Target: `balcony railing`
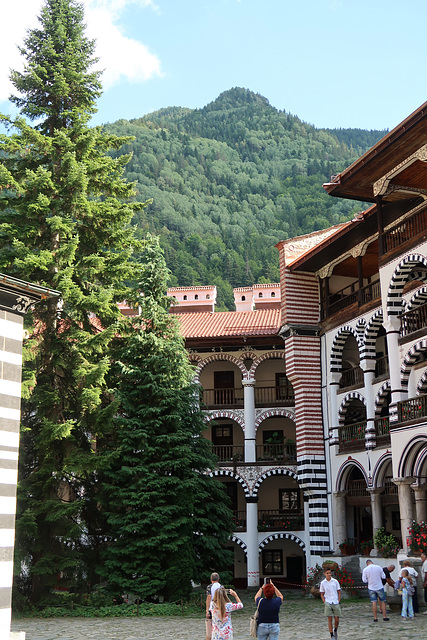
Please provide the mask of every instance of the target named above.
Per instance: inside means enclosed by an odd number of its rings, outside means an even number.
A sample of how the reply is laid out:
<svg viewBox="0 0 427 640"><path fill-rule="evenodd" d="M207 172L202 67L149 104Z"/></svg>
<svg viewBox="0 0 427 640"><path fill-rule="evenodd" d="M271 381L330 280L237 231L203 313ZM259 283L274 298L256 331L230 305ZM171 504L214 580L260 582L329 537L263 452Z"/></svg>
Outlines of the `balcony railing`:
<svg viewBox="0 0 427 640"><path fill-rule="evenodd" d="M232 464L239 463L244 461L244 445L213 445L213 452L218 458L219 464Z"/></svg>
<svg viewBox="0 0 427 640"><path fill-rule="evenodd" d="M378 299L381 298L381 291L380 280L378 279L361 288L359 291L359 305L363 305Z"/></svg>
<svg viewBox="0 0 427 640"><path fill-rule="evenodd" d="M255 406L258 407L291 406L295 406L295 398L293 390L287 386L280 386L262 387L255 387Z"/></svg>
<svg viewBox="0 0 427 640"><path fill-rule="evenodd" d="M233 530L246 530L246 511L244 510L237 510L233 511Z"/></svg>
<svg viewBox="0 0 427 640"><path fill-rule="evenodd" d="M328 298L327 309L327 314L331 315L357 302L359 307L360 306L381 298L381 293L380 280L378 279L368 284L361 288L359 288L359 282L355 281L351 284L340 290L330 294ZM323 318L326 314L322 311Z"/></svg>
<svg viewBox="0 0 427 640"><path fill-rule="evenodd" d="M427 395L420 395L420 396L402 401L398 402L398 423L407 422L418 419L427 417Z"/></svg>
<svg viewBox="0 0 427 640"><path fill-rule="evenodd" d="M256 446L256 458L257 462L296 462L296 444L264 444Z"/></svg>
<svg viewBox="0 0 427 640"><path fill-rule="evenodd" d="M386 436L390 435L390 421L389 416L386 416L378 418L374 420L375 428L375 433L377 437Z"/></svg>
<svg viewBox="0 0 427 640"><path fill-rule="evenodd" d="M386 355L379 358L377 358L375 368L375 376L376 378L383 377L387 377L389 374L389 366L388 355Z"/></svg>
<svg viewBox="0 0 427 640"><path fill-rule="evenodd" d="M415 212L412 216L406 218L403 222L399 223L388 230L383 234L382 239L383 253L386 253L419 236L426 232L427 228L427 209Z"/></svg>
<svg viewBox="0 0 427 640"><path fill-rule="evenodd" d="M427 328L427 303L426 303L409 311L405 313L400 315L401 323L400 336L406 336L419 330Z"/></svg>
<svg viewBox="0 0 427 640"><path fill-rule="evenodd" d="M289 530L293 531L304 530L304 518L303 511L301 510L297 512L287 512L280 510L260 510L258 513L258 528L260 531L267 530Z"/></svg>
<svg viewBox="0 0 427 640"><path fill-rule="evenodd" d="M366 422L362 422L349 425L341 426L338 431L339 435L339 448L346 451L355 448L359 450L364 447L366 424Z"/></svg>
<svg viewBox="0 0 427 640"><path fill-rule="evenodd" d="M243 406L244 391L242 387L240 388L205 389L203 391L203 400L205 405L209 408L222 408L227 407L242 408Z"/></svg>
<svg viewBox="0 0 427 640"><path fill-rule="evenodd" d="M367 485L365 479L358 479L352 480L349 484L348 491L348 495L352 497L368 496Z"/></svg>
<svg viewBox="0 0 427 640"><path fill-rule="evenodd" d="M358 365L352 368L344 370L340 380L339 385L340 389L352 386L364 385L364 375L362 369Z"/></svg>

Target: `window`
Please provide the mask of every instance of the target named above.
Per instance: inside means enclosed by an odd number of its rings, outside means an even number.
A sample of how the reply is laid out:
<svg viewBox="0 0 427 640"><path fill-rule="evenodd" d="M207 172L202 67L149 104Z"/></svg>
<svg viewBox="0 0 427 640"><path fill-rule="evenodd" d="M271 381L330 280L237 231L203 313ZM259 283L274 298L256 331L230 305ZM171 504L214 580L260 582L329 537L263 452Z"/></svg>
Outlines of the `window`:
<svg viewBox="0 0 427 640"><path fill-rule="evenodd" d="M288 399L292 399L293 395L293 388L287 377L285 373L276 373L275 376L276 396L276 400L284 401Z"/></svg>
<svg viewBox="0 0 427 640"><path fill-rule="evenodd" d="M210 298L210 294L206 294L206 299L209 300Z"/></svg>
<svg viewBox="0 0 427 640"><path fill-rule="evenodd" d="M184 295L183 298L183 300L187 300L187 295Z"/></svg>
<svg viewBox="0 0 427 640"><path fill-rule="evenodd" d="M271 292L271 297L275 297L275 292L273 292L275 291Z"/></svg>
<svg viewBox="0 0 427 640"><path fill-rule="evenodd" d="M261 292L259 292L259 298L262 298L263 297L263 293Z"/></svg>
<svg viewBox="0 0 427 640"><path fill-rule="evenodd" d="M283 575L283 559L282 550L262 550L262 571L264 576L268 576Z"/></svg>
<svg viewBox="0 0 427 640"><path fill-rule="evenodd" d="M298 489L279 489L279 510L287 512L293 512L300 511L300 493Z"/></svg>
<svg viewBox="0 0 427 640"><path fill-rule="evenodd" d="M229 445L233 444L233 433L232 424L220 424L212 426L212 441L214 445Z"/></svg>
<svg viewBox="0 0 427 640"><path fill-rule="evenodd" d="M243 295L241 298L241 301L245 301L246 299L245 295L244 297Z"/></svg>
<svg viewBox="0 0 427 640"><path fill-rule="evenodd" d="M195 294L195 300L198 300L198 296L199 298L198 294Z"/></svg>

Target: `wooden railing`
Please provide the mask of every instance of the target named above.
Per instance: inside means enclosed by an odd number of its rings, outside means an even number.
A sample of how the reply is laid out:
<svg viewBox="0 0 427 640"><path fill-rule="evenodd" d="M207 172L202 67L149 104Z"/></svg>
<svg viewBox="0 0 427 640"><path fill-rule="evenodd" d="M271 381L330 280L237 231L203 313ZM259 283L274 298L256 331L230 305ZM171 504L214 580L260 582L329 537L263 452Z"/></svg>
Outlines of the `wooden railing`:
<svg viewBox="0 0 427 640"><path fill-rule="evenodd" d="M296 531L304 529L304 518L303 511L293 512L287 512L280 510L260 510L258 513L258 529L262 531L270 529L277 530L287 530Z"/></svg>
<svg viewBox="0 0 427 640"><path fill-rule="evenodd" d="M264 444L256 446L256 458L257 462L296 462L296 444Z"/></svg>
<svg viewBox="0 0 427 640"><path fill-rule="evenodd" d="M427 303L426 303L407 312L400 315L401 323L400 336L406 336L419 330L427 328Z"/></svg>
<svg viewBox="0 0 427 640"><path fill-rule="evenodd" d="M341 389L344 388L357 385L364 385L364 375L362 370L359 365L358 365L350 369L347 369L343 371L340 379L339 386Z"/></svg>
<svg viewBox="0 0 427 640"><path fill-rule="evenodd" d="M367 489L367 485L365 479L358 479L350 481L348 488L348 495L353 497L360 496L365 496L369 495Z"/></svg>
<svg viewBox="0 0 427 640"><path fill-rule="evenodd" d="M352 443L362 441L365 439L366 421L364 422L358 423L350 425L346 425L339 427L339 441L340 445L346 443Z"/></svg>
<svg viewBox="0 0 427 640"><path fill-rule="evenodd" d="M203 389L203 402L208 408L221 407L234 407L239 408L243 407L244 391L242 387L241 388L207 389Z"/></svg>
<svg viewBox="0 0 427 640"><path fill-rule="evenodd" d="M244 510L234 510L233 513L233 530L246 530L246 511Z"/></svg>
<svg viewBox="0 0 427 640"><path fill-rule="evenodd" d="M378 418L374 420L375 428L375 433L377 437L384 436L386 436L390 434L390 421L389 416L385 416L383 417Z"/></svg>
<svg viewBox="0 0 427 640"><path fill-rule="evenodd" d="M286 406L295 406L295 398L293 390L289 387L277 385L279 386L263 387L255 387L255 407L261 407Z"/></svg>
<svg viewBox="0 0 427 640"><path fill-rule="evenodd" d="M328 315L332 315L337 312L344 308L345 308L358 301L358 294L357 290L358 286L358 282L356 280L355 282L338 291L331 294L328 299Z"/></svg>
<svg viewBox="0 0 427 640"><path fill-rule="evenodd" d="M382 241L383 253L386 253L400 246L406 242L413 239L427 231L427 209L423 209L406 218L403 222L399 223L388 230L382 235Z"/></svg>
<svg viewBox="0 0 427 640"><path fill-rule="evenodd" d="M392 478L386 478L384 484L384 495L398 495L398 488L397 484L393 482Z"/></svg>
<svg viewBox="0 0 427 640"><path fill-rule="evenodd" d="M360 306L381 298L381 291L380 280L378 279L361 288L359 291L358 301Z"/></svg>
<svg viewBox="0 0 427 640"><path fill-rule="evenodd" d="M398 410L398 423L406 422L423 418L427 416L427 395L420 395L420 396L402 401L398 402L397 406Z"/></svg>
<svg viewBox="0 0 427 640"><path fill-rule="evenodd" d="M377 358L375 366L375 378L379 377L388 376L389 374L389 366L388 355L386 355L379 358Z"/></svg>
<svg viewBox="0 0 427 640"><path fill-rule="evenodd" d="M219 463L225 463L229 464L234 463L239 463L244 461L244 445L213 445L213 452L218 458Z"/></svg>

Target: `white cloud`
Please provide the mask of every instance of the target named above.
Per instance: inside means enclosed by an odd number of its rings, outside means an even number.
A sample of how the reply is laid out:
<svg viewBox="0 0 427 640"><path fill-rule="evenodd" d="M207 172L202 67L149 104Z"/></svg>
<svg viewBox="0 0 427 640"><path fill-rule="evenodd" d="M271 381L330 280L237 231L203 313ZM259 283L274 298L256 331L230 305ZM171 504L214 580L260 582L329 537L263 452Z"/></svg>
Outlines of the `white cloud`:
<svg viewBox="0 0 427 640"><path fill-rule="evenodd" d="M104 70L102 78L103 86L106 90L122 79L134 82L144 81L153 77L162 75L160 59L141 42L126 36L125 24L121 23L124 10L133 4L142 9L149 9L159 12L159 8L154 0L83 0L88 37L97 40L97 55L100 59L98 67ZM2 23L8 27L3 30L0 42L0 101L5 101L14 90L9 80L10 69L22 69L23 61L17 46L22 44L27 30L38 25L37 19L44 0L15 0L2 6Z"/></svg>

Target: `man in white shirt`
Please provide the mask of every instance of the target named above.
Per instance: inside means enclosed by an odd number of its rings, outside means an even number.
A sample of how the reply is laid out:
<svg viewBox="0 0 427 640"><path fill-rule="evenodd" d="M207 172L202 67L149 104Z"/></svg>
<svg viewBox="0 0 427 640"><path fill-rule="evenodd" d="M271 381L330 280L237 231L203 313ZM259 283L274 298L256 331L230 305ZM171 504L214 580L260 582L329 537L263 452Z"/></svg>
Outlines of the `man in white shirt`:
<svg viewBox="0 0 427 640"><path fill-rule="evenodd" d="M378 622L377 613L377 601L379 601L380 608L384 621L388 621L389 619L386 615L386 597L382 580L387 578L382 568L378 565L373 564L372 560L367 559L366 563L367 565L364 569L362 575L362 581L368 585L368 590L372 606L374 618L374 622Z"/></svg>

